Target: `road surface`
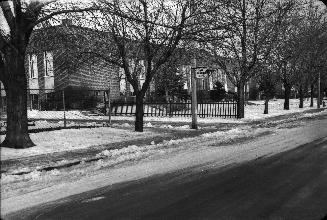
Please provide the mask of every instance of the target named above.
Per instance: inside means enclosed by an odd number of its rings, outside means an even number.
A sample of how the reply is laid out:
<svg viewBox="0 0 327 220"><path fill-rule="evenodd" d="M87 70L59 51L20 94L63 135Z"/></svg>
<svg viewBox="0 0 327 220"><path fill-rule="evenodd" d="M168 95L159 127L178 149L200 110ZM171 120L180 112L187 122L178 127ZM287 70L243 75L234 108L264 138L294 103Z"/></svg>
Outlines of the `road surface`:
<svg viewBox="0 0 327 220"><path fill-rule="evenodd" d="M312 142L270 157L265 157L225 168L215 169L203 169L199 166L137 180L105 187L48 204L9 214L6 219L252 219L322 219L327 213L327 138L321 138Z"/></svg>

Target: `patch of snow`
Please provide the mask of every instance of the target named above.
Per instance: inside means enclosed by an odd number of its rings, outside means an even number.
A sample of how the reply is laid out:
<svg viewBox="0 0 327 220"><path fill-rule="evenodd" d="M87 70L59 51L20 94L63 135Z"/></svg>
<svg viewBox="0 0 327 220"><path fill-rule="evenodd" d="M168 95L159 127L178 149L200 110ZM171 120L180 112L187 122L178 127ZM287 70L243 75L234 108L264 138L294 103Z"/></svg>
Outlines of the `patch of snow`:
<svg viewBox="0 0 327 220"><path fill-rule="evenodd" d="M184 125L182 126L178 126L174 128L179 129L183 130L186 129L190 129L190 125Z"/></svg>
<svg viewBox="0 0 327 220"><path fill-rule="evenodd" d="M26 167L22 167L24 168L19 168L13 171L12 170L12 174L15 174L27 172L31 172L30 168Z"/></svg>
<svg viewBox="0 0 327 220"><path fill-rule="evenodd" d="M150 123L152 122L149 122L145 124L144 127L149 127L147 128L155 127Z"/></svg>
<svg viewBox="0 0 327 220"><path fill-rule="evenodd" d="M131 127L131 124L127 123L124 123L119 126L123 127L127 127L125 128Z"/></svg>
<svg viewBox="0 0 327 220"><path fill-rule="evenodd" d="M172 129L175 128L171 125L161 125L160 128L165 128Z"/></svg>

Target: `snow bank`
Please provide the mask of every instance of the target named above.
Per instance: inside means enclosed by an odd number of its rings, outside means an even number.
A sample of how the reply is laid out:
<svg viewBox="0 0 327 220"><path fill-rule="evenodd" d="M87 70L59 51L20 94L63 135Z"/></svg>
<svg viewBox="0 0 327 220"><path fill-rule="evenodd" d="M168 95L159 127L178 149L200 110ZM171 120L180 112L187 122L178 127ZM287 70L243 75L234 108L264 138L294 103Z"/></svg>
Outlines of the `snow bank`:
<svg viewBox="0 0 327 220"><path fill-rule="evenodd" d="M324 110L324 111L313 113L307 113L302 116L304 117L314 117L319 115L323 115L327 114L327 109Z"/></svg>
<svg viewBox="0 0 327 220"><path fill-rule="evenodd" d="M156 144L153 140L150 145L141 146L133 145L128 146L120 149L107 149L95 155L98 160L95 162L94 169L97 169L114 165L129 161L133 161L148 157L151 155L159 154L159 155L168 153L174 151L179 151L185 148L190 149L202 143L208 143L208 141L217 144L221 143L225 143L236 138L239 138L253 136L266 131L265 129L256 129L254 130L247 126L243 126L242 128L236 128L226 131L221 131L203 134L198 137L191 137L179 139L164 140L163 142ZM38 174L42 168L43 167L37 167L34 171L26 167L24 168L17 168L16 170L12 170L9 174L3 174L4 182L2 183L8 183L14 181L29 179L35 179L28 175L22 175L18 178L16 174L23 172L27 172L34 173L34 175ZM72 161L62 160L55 163L49 164L47 165L54 167L74 162L77 160ZM39 178L44 178L47 172L42 172ZM49 175L53 175L51 172ZM8 158L8 152L7 155Z"/></svg>
<svg viewBox="0 0 327 220"><path fill-rule="evenodd" d="M39 181L43 179L48 179L52 177L50 176L56 176L60 175L60 171L56 169L49 171L44 171L42 172L35 170L29 173L20 175L5 174L1 174L1 183L3 184L7 184L12 182L21 181L25 181L34 180Z"/></svg>

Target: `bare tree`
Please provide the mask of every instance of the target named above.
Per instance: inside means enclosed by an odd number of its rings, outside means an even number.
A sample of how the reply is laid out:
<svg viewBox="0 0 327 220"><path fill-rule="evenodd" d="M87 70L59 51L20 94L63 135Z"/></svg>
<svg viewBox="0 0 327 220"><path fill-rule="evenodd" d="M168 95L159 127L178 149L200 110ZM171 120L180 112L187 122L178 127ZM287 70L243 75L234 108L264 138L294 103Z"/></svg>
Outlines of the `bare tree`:
<svg viewBox="0 0 327 220"><path fill-rule="evenodd" d="M239 1L227 1L222 7L220 11L212 14L212 19L219 22L229 23L228 28L224 30L214 31L209 32L211 41L207 42L207 49L215 54L217 63L225 70L230 80L237 88L238 105L237 112L238 118L244 118L244 103L245 99L244 92L244 88L249 79L254 76L257 71L258 63L263 62L270 53L276 42L280 31L280 25L288 12L293 6L293 1L286 1L254 0L243 0Z"/></svg>
<svg viewBox="0 0 327 220"><path fill-rule="evenodd" d="M257 73L255 77L256 81L257 82L259 86L258 90L262 93L265 101L264 114L268 114L269 110L269 100L273 98L275 96L276 92L276 86L279 80L278 71L278 67L274 59L274 57L272 53L265 61L264 63L260 63L258 66L259 71Z"/></svg>
<svg viewBox="0 0 327 220"><path fill-rule="evenodd" d="M124 71L127 80L133 88L136 96L136 108L135 131L143 132L143 108L144 98L147 91L154 76L159 73L162 67L174 54L180 43L190 38L190 36L200 32L200 30L195 28L197 24L192 22L192 18L203 13L200 9L202 4L201 1L188 1L180 0L172 1L156 0L146 1L142 0L132 1L122 1L118 0L112 1L102 0L100 6L106 7L108 10L103 10L98 14L94 14L90 19L93 28L98 30L100 35L105 36L104 38L98 37L94 41L82 48L80 52L94 58L100 58L107 62L120 66ZM139 78L143 74L145 79L141 86ZM196 8L196 10L190 10L191 7Z"/></svg>
<svg viewBox="0 0 327 220"><path fill-rule="evenodd" d="M1 23L0 46L0 71L1 69L0 79L3 83L6 92L7 100L7 125L6 138L1 144L2 147L18 148L25 148L35 146L28 134L27 103L27 83L25 66L24 64L26 51L33 29L39 24L46 21L55 16L60 14L95 9L88 5L87 8L67 8L59 7L54 0L43 1L39 0L26 1L14 0L0 1L1 14L0 15Z"/></svg>
<svg viewBox="0 0 327 220"><path fill-rule="evenodd" d="M308 90L308 85L311 84L311 96L313 99L313 86L317 79L319 68L321 69L326 52L325 53L326 47L323 42L321 37L326 25L324 19L326 12L325 10L321 11L313 10L312 0L309 3L305 2L298 4L297 10L289 14L283 25L283 30L278 42L278 45L275 49L276 58L275 62L279 64L281 72L280 73L280 77L284 87L284 109L289 110L289 101L292 88L297 88L300 96L300 103L299 107L303 107L304 92Z"/></svg>

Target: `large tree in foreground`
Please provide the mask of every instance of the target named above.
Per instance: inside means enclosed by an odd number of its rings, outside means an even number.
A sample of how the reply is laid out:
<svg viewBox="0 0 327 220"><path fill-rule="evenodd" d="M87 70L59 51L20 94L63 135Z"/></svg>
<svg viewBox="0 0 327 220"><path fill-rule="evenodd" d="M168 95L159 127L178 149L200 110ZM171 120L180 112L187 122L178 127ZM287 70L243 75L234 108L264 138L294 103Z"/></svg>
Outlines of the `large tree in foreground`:
<svg viewBox="0 0 327 220"><path fill-rule="evenodd" d="M16 0L0 1L0 4L0 52L0 79L3 83L7 98L7 128L5 140L1 144L2 147L18 148L27 148L35 145L29 137L28 130L27 107L27 82L25 64L24 66L26 51L33 29L39 24L51 18L56 15L69 12L86 10L86 8L75 9L77 8L70 9L59 7L55 1L51 0L46 1L36 0L24 1Z"/></svg>

